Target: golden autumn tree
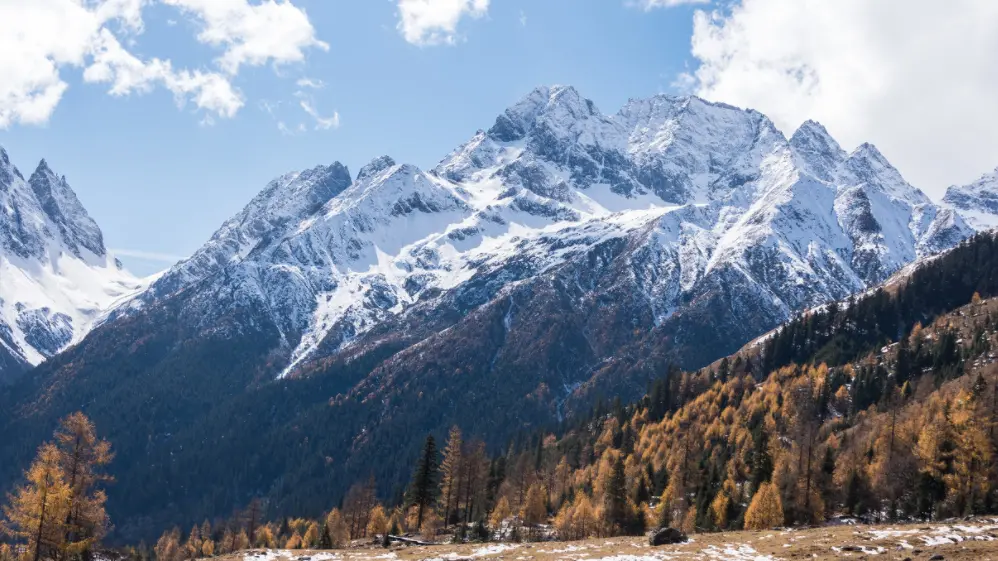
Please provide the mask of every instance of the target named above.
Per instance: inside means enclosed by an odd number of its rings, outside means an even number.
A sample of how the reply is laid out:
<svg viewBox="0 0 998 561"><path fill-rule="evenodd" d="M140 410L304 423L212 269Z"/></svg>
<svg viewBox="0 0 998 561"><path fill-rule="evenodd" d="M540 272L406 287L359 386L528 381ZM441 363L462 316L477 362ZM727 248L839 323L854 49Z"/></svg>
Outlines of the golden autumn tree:
<svg viewBox="0 0 998 561"><path fill-rule="evenodd" d="M197 559L203 557L203 541L200 532L200 527L194 524L184 547L186 559Z"/></svg>
<svg viewBox="0 0 998 561"><path fill-rule="evenodd" d="M722 489L715 497L710 506L712 518L717 528L724 529L728 523L728 511L731 502L726 490Z"/></svg>
<svg viewBox="0 0 998 561"><path fill-rule="evenodd" d="M974 397L968 392L963 391L957 395L951 408L950 417L956 447L953 454L952 472L943 477L947 487L947 503L954 515L962 516L979 512L984 499L990 491L985 468L990 465L992 459L991 448L985 426L975 411Z"/></svg>
<svg viewBox="0 0 998 561"><path fill-rule="evenodd" d="M262 525L257 531L255 537L255 546L261 548L273 548L275 541L274 535L269 525Z"/></svg>
<svg viewBox="0 0 998 561"><path fill-rule="evenodd" d="M498 529L506 519L512 516L512 511L508 500L505 496L501 496L492 512L489 520L492 527Z"/></svg>
<svg viewBox="0 0 998 561"><path fill-rule="evenodd" d="M521 510L521 516L524 523L528 525L533 526L543 523L547 517L547 513L545 503L545 498L546 492L541 484L535 483L529 487L525 500Z"/></svg>
<svg viewBox="0 0 998 561"><path fill-rule="evenodd" d="M745 528L751 530L758 530L767 529L782 525L784 521L783 507L778 488L770 483L764 483L759 488L752 500L745 514Z"/></svg>
<svg viewBox="0 0 998 561"><path fill-rule="evenodd" d="M440 497L442 502L443 520L444 527L449 525L451 516L457 509L457 504L461 488L462 462L462 434L459 427L454 426L450 430L447 445L444 451L443 459L440 465Z"/></svg>
<svg viewBox="0 0 998 561"><path fill-rule="evenodd" d="M9 505L4 507L3 532L18 541L25 543L27 547L27 559L38 561L43 558L57 558L65 544L66 519L69 509L71 490L64 477L60 464L60 451L52 444L45 444L39 450L37 456L25 475L26 483L15 490L9 498Z"/></svg>
<svg viewBox="0 0 998 561"><path fill-rule="evenodd" d="M368 517L367 534L372 537L377 536L382 536L388 532L389 528L389 520L386 514L384 507L379 504L372 508Z"/></svg>
<svg viewBox="0 0 998 561"><path fill-rule="evenodd" d="M157 561L180 561L184 559L185 551L180 542L180 532L179 528L175 528L166 532L160 537L154 549Z"/></svg>
<svg viewBox="0 0 998 561"><path fill-rule="evenodd" d="M343 547L349 542L350 536L350 530L346 521L338 509L333 509L327 516L325 521L326 529L329 535L331 545L335 548L339 548Z"/></svg>
<svg viewBox="0 0 998 561"><path fill-rule="evenodd" d="M109 442L97 437L94 425L82 412L76 412L63 419L55 433L55 445L59 454L59 464L70 491L65 522L65 552L71 556L77 556L91 549L107 533L109 522L105 509L106 495L98 486L113 479L103 472L113 457Z"/></svg>
<svg viewBox="0 0 998 561"><path fill-rule="evenodd" d="M285 544L284 547L285 549L294 550L303 548L302 539L301 535L295 531Z"/></svg>
<svg viewBox="0 0 998 561"><path fill-rule="evenodd" d="M302 544L303 548L317 548L319 545L320 536L319 535L319 525L315 522L311 522L302 538Z"/></svg>

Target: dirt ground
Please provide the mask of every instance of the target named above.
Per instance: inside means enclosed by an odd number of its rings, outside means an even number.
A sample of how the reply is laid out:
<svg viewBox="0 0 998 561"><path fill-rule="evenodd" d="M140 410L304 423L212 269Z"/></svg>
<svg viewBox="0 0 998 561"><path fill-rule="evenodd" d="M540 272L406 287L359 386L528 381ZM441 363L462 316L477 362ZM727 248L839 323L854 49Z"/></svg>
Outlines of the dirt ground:
<svg viewBox="0 0 998 561"><path fill-rule="evenodd" d="M443 544L427 546L394 546L389 549L356 542L352 548L330 551L253 550L226 557L225 561L418 561L504 560L637 561L703 560L708 561L755 561L812 559L931 560L998 560L998 519L940 524L880 525L844 525L801 530L778 530L758 532L731 532L693 535L688 543L670 546L650 547L646 538L629 537L562 542L463 544Z"/></svg>

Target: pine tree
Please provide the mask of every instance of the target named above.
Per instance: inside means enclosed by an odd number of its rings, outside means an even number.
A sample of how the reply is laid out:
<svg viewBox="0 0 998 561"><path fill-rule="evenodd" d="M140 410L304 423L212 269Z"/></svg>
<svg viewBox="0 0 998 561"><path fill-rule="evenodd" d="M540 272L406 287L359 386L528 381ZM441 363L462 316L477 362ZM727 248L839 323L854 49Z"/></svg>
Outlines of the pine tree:
<svg viewBox="0 0 998 561"><path fill-rule="evenodd" d="M246 523L246 530L248 539L251 544L256 544L256 534L262 515L262 504L258 498L254 498L250 502L244 515Z"/></svg>
<svg viewBox="0 0 998 561"><path fill-rule="evenodd" d="M428 435L425 442L424 447L410 484L407 495L407 504L417 508L416 530L421 530L425 511L433 506L437 497L438 461L435 441L432 435Z"/></svg>

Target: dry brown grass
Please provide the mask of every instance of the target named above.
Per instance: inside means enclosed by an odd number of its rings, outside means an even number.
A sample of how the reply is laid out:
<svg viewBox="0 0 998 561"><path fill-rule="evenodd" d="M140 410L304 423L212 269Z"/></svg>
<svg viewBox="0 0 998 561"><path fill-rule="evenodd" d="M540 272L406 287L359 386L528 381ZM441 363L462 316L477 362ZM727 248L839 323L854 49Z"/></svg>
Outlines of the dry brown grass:
<svg viewBox="0 0 998 561"><path fill-rule="evenodd" d="M224 557L223 561L404 561L428 560L455 561L461 560L487 561L500 559L518 561L543 560L598 561L654 561L658 560L751 561L809 559L927 560L938 554L947 560L998 560L998 519L942 524L879 525L848 525L799 530L779 530L756 532L729 532L693 535L691 542L682 545L650 547L645 538L631 537L564 542L506 543L417 546L394 546L388 550L371 544L355 543L351 548L332 551L251 551Z"/></svg>

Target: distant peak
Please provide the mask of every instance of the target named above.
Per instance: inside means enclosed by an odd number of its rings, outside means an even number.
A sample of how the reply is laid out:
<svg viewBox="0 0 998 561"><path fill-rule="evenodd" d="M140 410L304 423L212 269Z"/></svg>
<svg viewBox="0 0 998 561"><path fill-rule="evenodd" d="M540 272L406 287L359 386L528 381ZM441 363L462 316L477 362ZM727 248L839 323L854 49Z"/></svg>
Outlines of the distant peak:
<svg viewBox="0 0 998 561"><path fill-rule="evenodd" d="M331 171L335 173L345 173L349 176L349 171L347 166L338 161L335 161L327 168Z"/></svg>
<svg viewBox="0 0 998 561"><path fill-rule="evenodd" d="M396 163L390 156L385 155L374 159L368 164L361 168L357 176L357 181L367 178L396 165Z"/></svg>
<svg viewBox="0 0 998 561"><path fill-rule="evenodd" d="M803 122L793 134L790 139L791 144L797 147L802 147L806 145L817 147L822 145L837 152L841 150L840 146L822 124L814 120L809 119Z"/></svg>
<svg viewBox="0 0 998 561"><path fill-rule="evenodd" d="M46 160L43 157L40 161L28 181L32 186L38 196L44 198L46 192L51 192L53 185L53 181L58 182L60 177L50 168ZM69 189L68 184L65 188Z"/></svg>
<svg viewBox="0 0 998 561"><path fill-rule="evenodd" d="M497 117L495 124L489 129L488 134L499 141L509 142L521 139L531 130L540 117L545 114L566 113L579 120L598 115L599 112L592 101L581 96L573 86L554 85L537 87Z"/></svg>
<svg viewBox="0 0 998 561"><path fill-rule="evenodd" d="M807 134L812 135L831 136L825 127L820 122L810 119L803 122L794 133L794 136Z"/></svg>
<svg viewBox="0 0 998 561"><path fill-rule="evenodd" d="M876 146L868 142L865 142L855 149L849 157L857 157L874 161L880 164L888 167L892 167L891 165L885 157Z"/></svg>

